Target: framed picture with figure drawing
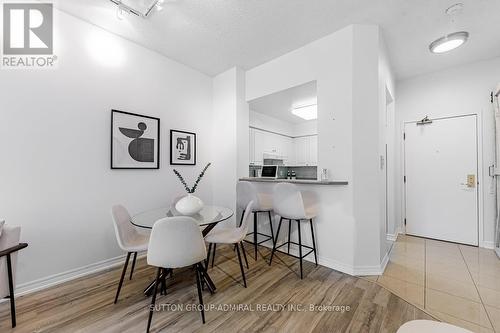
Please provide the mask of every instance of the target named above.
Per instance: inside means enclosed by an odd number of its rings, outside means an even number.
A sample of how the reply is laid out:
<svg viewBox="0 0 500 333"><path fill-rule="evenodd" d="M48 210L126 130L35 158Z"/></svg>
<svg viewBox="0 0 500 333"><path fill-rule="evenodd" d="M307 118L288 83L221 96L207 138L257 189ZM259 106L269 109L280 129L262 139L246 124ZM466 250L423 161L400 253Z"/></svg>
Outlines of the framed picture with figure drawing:
<svg viewBox="0 0 500 333"><path fill-rule="evenodd" d="M111 169L159 169L160 165L160 119L143 115L120 111L116 110L112 110L111 115Z"/></svg>
<svg viewBox="0 0 500 333"><path fill-rule="evenodd" d="M170 130L170 165L196 165L196 134L194 133L176 130Z"/></svg>

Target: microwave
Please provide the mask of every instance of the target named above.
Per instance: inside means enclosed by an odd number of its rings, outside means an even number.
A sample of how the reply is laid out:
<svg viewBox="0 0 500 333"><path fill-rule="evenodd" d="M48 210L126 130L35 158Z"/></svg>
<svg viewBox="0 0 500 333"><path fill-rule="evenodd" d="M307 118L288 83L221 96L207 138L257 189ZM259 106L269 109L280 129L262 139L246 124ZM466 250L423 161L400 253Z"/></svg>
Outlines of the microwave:
<svg viewBox="0 0 500 333"><path fill-rule="evenodd" d="M277 178L278 170L278 166L276 165L265 165L262 167L261 176L263 178Z"/></svg>

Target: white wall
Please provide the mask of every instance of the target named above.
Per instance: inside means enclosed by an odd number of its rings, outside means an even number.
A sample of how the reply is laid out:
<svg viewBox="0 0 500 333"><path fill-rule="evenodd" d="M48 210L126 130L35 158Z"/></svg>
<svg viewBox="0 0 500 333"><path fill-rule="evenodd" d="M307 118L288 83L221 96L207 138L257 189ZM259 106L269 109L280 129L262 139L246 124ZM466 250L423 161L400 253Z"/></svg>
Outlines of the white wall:
<svg viewBox="0 0 500 333"><path fill-rule="evenodd" d="M289 122L264 114L251 110L250 109L249 124L250 126L269 131L293 137L311 135L317 135L317 120L312 120L306 121L299 123L293 123Z"/></svg>
<svg viewBox="0 0 500 333"><path fill-rule="evenodd" d="M490 60L474 63L398 82L398 96L396 104L396 114L398 128L396 142L398 144L397 155L398 164L397 168L398 190L401 195L397 196L397 203L399 223L404 219L402 205L403 185L402 181L403 177L401 160L402 140L401 134L404 121L420 120L427 115L431 118L477 113L481 120L479 131L483 144L480 148L482 155L483 168L479 179L483 197L482 216L484 223L484 230L480 236L480 246L492 247L494 231L494 212L493 179L488 174L488 166L493 164L494 156L493 129L493 117L489 94L500 81L500 58ZM481 243L481 237L485 239Z"/></svg>
<svg viewBox="0 0 500 333"><path fill-rule="evenodd" d="M248 103L244 100L245 88L244 72L241 69L233 68L216 76L213 81L213 116L212 129L214 146L213 163L216 167L213 174L214 178L213 193L214 201L221 205L235 209L236 203L236 182L240 177L244 177L248 175L249 156L249 137L248 133L249 119L249 114ZM237 133L247 133L244 135L237 135Z"/></svg>
<svg viewBox="0 0 500 333"><path fill-rule="evenodd" d="M324 265L347 272L374 272L381 269L382 261L386 249L379 236L383 225L385 231L385 221L380 221L379 123L379 29L375 26L353 25L248 71L246 77L246 99L250 100L267 95L311 81L317 80L318 106L318 169L328 168L332 178L348 180L349 186L314 189L320 197L319 202L320 212L316 221L320 256L320 260Z"/></svg>
<svg viewBox="0 0 500 333"><path fill-rule="evenodd" d="M250 110L249 123L250 126L269 131L289 136L293 136L294 132L293 124L274 117L269 116L252 110Z"/></svg>
<svg viewBox="0 0 500 333"><path fill-rule="evenodd" d="M178 167L189 181L193 181L203 166L213 158L211 130L212 118L212 79L198 72L68 15L56 11L55 40L58 68L53 70L2 70L0 74L0 153L0 214L10 224L22 226L22 240L30 244L19 256L18 285L118 256L122 254L116 242L110 214L111 204L122 203L133 213L165 205L177 194L184 191L169 165L169 129L178 129L196 132L198 141L198 166ZM161 170L110 170L110 108L153 116L161 118ZM212 175L218 166L214 166L200 185L198 195L206 202L212 202Z"/></svg>

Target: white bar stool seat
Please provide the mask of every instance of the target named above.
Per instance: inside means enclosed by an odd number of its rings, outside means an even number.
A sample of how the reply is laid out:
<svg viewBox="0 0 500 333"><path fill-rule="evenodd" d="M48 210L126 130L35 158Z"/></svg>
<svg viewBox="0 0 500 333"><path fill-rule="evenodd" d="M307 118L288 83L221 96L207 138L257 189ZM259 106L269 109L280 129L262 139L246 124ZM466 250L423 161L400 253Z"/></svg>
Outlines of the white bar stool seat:
<svg viewBox="0 0 500 333"><path fill-rule="evenodd" d="M317 215L317 206L314 202L306 205L301 192L295 184L287 183L279 183L274 186L273 201L273 208L275 213L280 216L280 220L278 227L274 244L270 259L269 265L271 265L274 254L280 247L287 245L288 249L287 252L277 251L297 258L300 260L300 277L303 278L303 271L302 266L303 258L314 252L315 264L318 265L317 254L313 224L313 220ZM302 245L301 224L302 221L309 222L311 230L312 246ZM283 220L288 220L288 241L277 246L278 238ZM292 220L297 222L298 239L298 243L291 241ZM299 257L290 254L290 244L298 245L299 253ZM304 248L311 250L303 255L302 250Z"/></svg>
<svg viewBox="0 0 500 333"><path fill-rule="evenodd" d="M269 195L258 193L257 189L253 183L246 181L239 181L237 184L237 207L243 210L240 225L242 224L243 219L247 205L251 202L253 202L253 206L252 211L254 223L252 232L251 232L246 235L253 235L253 241L245 241L254 245L254 252L255 260L257 260L257 253L258 245L271 240L274 247L274 236L272 215L273 207L273 197ZM270 235L258 231L258 213L267 213L270 227ZM264 237L264 239L259 241L258 238L259 235Z"/></svg>

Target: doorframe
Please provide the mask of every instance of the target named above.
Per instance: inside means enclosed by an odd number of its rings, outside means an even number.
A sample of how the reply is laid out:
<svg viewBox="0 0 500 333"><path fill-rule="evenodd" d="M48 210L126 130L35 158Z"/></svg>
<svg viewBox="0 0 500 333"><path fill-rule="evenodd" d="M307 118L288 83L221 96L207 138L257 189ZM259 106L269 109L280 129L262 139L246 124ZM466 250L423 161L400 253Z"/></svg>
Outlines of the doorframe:
<svg viewBox="0 0 500 333"><path fill-rule="evenodd" d="M476 116L476 140L477 162L477 168L476 172L477 178L477 205L478 227L478 247L485 248L491 248L484 241L484 200L483 181L484 177L483 162L483 129L481 112L477 113L472 113L439 117L434 118L430 117L429 120L440 120L472 116ZM406 160L405 137L405 128L406 124L416 123L421 120L401 121L401 169L402 172L400 181L402 185L401 188L402 192L401 223L400 229L404 235L406 232L406 226L405 222L406 216L406 196L406 184L403 177L406 175Z"/></svg>

